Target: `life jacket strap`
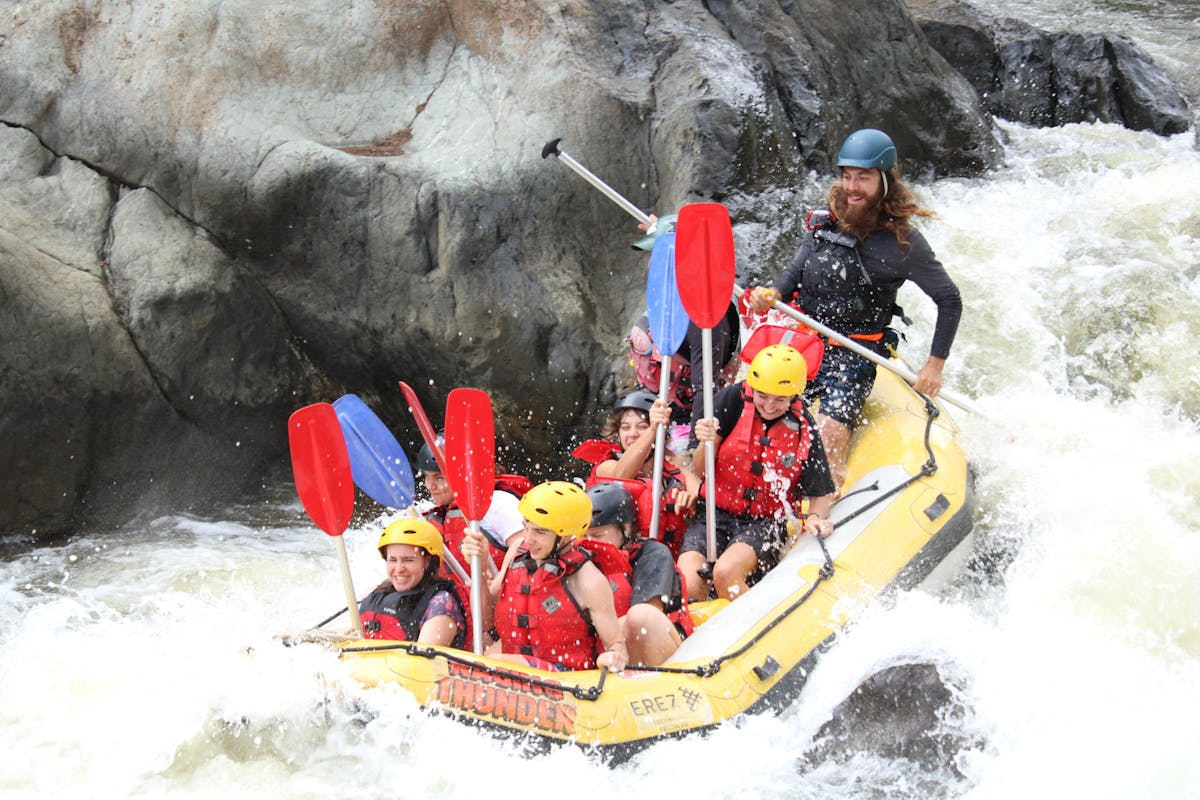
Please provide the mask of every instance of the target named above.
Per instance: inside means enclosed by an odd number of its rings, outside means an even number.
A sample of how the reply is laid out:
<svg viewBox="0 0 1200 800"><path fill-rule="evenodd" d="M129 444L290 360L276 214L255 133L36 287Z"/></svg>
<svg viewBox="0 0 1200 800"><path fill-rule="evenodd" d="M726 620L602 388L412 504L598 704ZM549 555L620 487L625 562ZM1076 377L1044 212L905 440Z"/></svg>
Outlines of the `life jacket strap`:
<svg viewBox="0 0 1200 800"><path fill-rule="evenodd" d="M883 340L885 333L881 332L870 334L850 334L846 337L857 341L877 342ZM840 342L827 338L808 326L801 324L794 329L801 332L819 336L827 345L836 346L844 346Z"/></svg>

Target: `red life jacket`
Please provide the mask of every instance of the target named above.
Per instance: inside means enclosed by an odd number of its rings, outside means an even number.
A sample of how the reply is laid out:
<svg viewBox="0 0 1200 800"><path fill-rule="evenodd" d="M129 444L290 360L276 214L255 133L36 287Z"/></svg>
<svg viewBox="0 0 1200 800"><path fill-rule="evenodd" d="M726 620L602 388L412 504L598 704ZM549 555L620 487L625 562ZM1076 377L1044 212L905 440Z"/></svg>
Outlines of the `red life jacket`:
<svg viewBox="0 0 1200 800"><path fill-rule="evenodd" d="M448 507L444 506L437 507L426 514L425 518L441 531L445 545L464 568L469 571L470 567L469 561L462 555L461 546L468 530L465 516L455 503ZM493 563L498 566L502 563L507 551L493 544L485 535ZM453 574L447 569L447 574Z"/></svg>
<svg viewBox="0 0 1200 800"><path fill-rule="evenodd" d="M576 547L581 548L590 554L592 562L604 573L613 592L614 606L618 618L628 613L631 604L632 588L632 568L629 558L623 550L609 543L593 539L584 539L577 542Z"/></svg>
<svg viewBox="0 0 1200 800"><path fill-rule="evenodd" d="M631 606L633 575L637 560L647 539L634 539L619 549L608 543L592 539L584 539L578 544L592 554L593 563L603 571L613 590L617 617L627 614ZM667 618L679 628L684 639L695 630L689 611L684 577L676 566L675 571L678 578L678 594L666 602L667 607L678 606L673 610L666 613Z"/></svg>
<svg viewBox="0 0 1200 800"><path fill-rule="evenodd" d="M420 633L421 621L434 595L441 591L450 592L466 615L466 605L461 601L462 596L454 584L449 581L440 579L407 591L397 593L389 582L382 585L367 596L360 604L359 610L365 638L401 641L417 641ZM467 634L471 627L467 624L457 632L451 646L462 649L467 646Z"/></svg>
<svg viewBox="0 0 1200 800"><path fill-rule="evenodd" d="M436 507L425 514L425 519L435 525L441 532L445 546L465 570L470 571L469 561L463 555L461 549L467 530L467 521L464 514L457 504L452 502L449 506ZM508 492L519 498L533 485L525 476L511 474L495 475L495 488ZM460 599L470 597L470 589L446 564L443 558L441 574L453 583ZM473 649L472 620L473 610L468 603L460 602L467 620L467 634L462 649ZM488 539L489 552L492 560L497 567L503 564L507 551L495 545Z"/></svg>
<svg viewBox="0 0 1200 800"><path fill-rule="evenodd" d="M630 347L629 356L639 385L657 394L660 388L662 357L650 334L648 317L644 314L632 327L629 335L626 340ZM670 361L670 376L668 392L668 403L678 408L690 408L694 401L695 391L692 386L689 361L681 356L673 355Z"/></svg>
<svg viewBox="0 0 1200 800"><path fill-rule="evenodd" d="M469 568L469 564L462 554L461 545L467 530L467 520L455 501L447 506L439 506L426 513L425 518L439 528L446 545L464 569ZM511 494L520 499L533 484L527 477L514 474L501 474L494 477L494 488ZM496 546L489 540L489 549L493 563L499 568L506 554L505 548Z"/></svg>
<svg viewBox="0 0 1200 800"><path fill-rule="evenodd" d="M782 518L786 503L798 500L799 482L803 465L811 447L812 433L805 417L803 403L798 398L780 420L774 421L768 429L754 407L752 390L744 382L742 386L744 405L736 426L722 442L716 457L716 506L734 515L767 518Z"/></svg>
<svg viewBox="0 0 1200 800"><path fill-rule="evenodd" d="M519 499L534 486L532 482L527 476L515 474L499 474L494 476L494 488L508 492Z"/></svg>
<svg viewBox="0 0 1200 800"><path fill-rule="evenodd" d="M600 648L598 637L592 624L565 585L566 578L575 573L589 560L589 555L578 547L573 547L566 554L539 564L527 556L517 558L510 566L501 587L494 613L494 623L505 653L517 653L542 659L572 670L594 669Z"/></svg>
<svg viewBox="0 0 1200 800"><path fill-rule="evenodd" d="M593 468L585 483L586 488L607 481L621 484L630 494L635 504L636 512L636 536L649 537L653 511L653 477L640 471L633 480L596 476L596 470L600 464L612 460L618 460L622 452L618 444L604 440L586 440L573 451L574 456L593 464ZM667 495L671 488L684 488L680 470L665 461L663 467L659 538L671 549L673 557L678 557L684 533L688 526L688 519L676 512L673 501L668 502Z"/></svg>

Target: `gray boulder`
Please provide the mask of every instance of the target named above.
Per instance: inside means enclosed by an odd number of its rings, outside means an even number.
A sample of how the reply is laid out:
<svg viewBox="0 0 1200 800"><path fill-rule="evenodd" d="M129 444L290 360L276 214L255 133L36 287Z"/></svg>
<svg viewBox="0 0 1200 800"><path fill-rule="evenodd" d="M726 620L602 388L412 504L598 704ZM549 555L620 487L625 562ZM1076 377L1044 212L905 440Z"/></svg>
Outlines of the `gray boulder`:
<svg viewBox="0 0 1200 800"><path fill-rule="evenodd" d="M81 519L125 520L144 508L184 510L219 493L233 499L246 489L248 465L262 474L278 459L283 416L294 401L291 393L314 378L290 347L288 329L266 293L246 281L196 227L181 219L146 188L119 193L111 183L72 159L53 157L27 132L5 127L1 132L11 158L0 229L0 286L6 312L0 316L0 353L7 368L0 375L0 436L7 454L0 462L0 482L6 489L0 520L11 531L52 533L76 526Z"/></svg>
<svg viewBox="0 0 1200 800"><path fill-rule="evenodd" d="M577 432L591 434L627 372L619 343L643 305L645 255L632 250L634 221L567 169L538 157L552 137L642 209L665 214L692 200L720 200L732 208L742 280L768 277L791 254L805 205L824 190L808 173L827 170L841 139L854 128L877 125L893 133L910 168L927 173L969 174L995 165L1000 153L992 126L971 85L931 49L902 2L680 2L558 0L469 6L428 0L374 7L319 0L285 7L242 0L157 4L50 0L7 11L0 35L0 314L0 442L0 533L67 531L168 509L204 511L272 479L271 467L286 468L285 419L297 406L355 391L374 407L413 452L419 441L394 383L398 378L416 385L436 423L450 387L484 386L493 396L504 465L540 478L564 476L566 443Z"/></svg>
<svg viewBox="0 0 1200 800"><path fill-rule="evenodd" d="M996 116L1036 126L1054 126L1080 122L1109 122L1165 135L1187 131L1192 118L1185 98L1161 68L1127 37L1121 35L1042 31L1012 18L997 18L959 0L911 0L909 5L931 45L968 80L982 98L985 108Z"/></svg>
<svg viewBox="0 0 1200 800"><path fill-rule="evenodd" d="M982 748L985 742L973 728L973 711L965 700L961 681L946 677L936 664L914 663L887 667L871 675L834 709L829 720L819 730L796 765L802 773L825 761L845 762L865 752L887 759L904 759L918 764L924 769L963 777L957 768L957 758L962 752Z"/></svg>

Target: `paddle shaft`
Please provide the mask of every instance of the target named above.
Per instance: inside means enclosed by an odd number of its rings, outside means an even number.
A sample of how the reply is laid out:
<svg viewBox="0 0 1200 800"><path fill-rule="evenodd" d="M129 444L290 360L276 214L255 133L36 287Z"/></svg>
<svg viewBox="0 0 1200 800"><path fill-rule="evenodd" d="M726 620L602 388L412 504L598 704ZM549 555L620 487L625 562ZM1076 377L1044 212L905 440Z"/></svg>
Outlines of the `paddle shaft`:
<svg viewBox="0 0 1200 800"><path fill-rule="evenodd" d="M353 588L348 558L343 536L336 536L335 539L347 602L347 606L350 611L352 626L359 639L363 638L363 628Z"/></svg>
<svg viewBox="0 0 1200 800"><path fill-rule="evenodd" d="M848 338L843 336L784 303L777 303L775 307L794 318L867 359L894 372L911 384L916 381L915 373L891 362ZM565 163L640 222L650 225L650 218L564 151L558 150L554 153ZM938 395L963 410L976 414L981 414L980 410L966 398L951 389L943 388ZM736 302L742 290L735 285L733 298Z"/></svg>
<svg viewBox="0 0 1200 800"><path fill-rule="evenodd" d="M706 513L706 542L708 562L715 563L717 557L716 534L716 524L715 449L712 442L708 440L705 444L705 488L707 501L705 505ZM713 397L713 367L711 341L711 329L705 328L701 330L703 347L703 399L705 420L714 418Z"/></svg>
<svg viewBox="0 0 1200 800"><path fill-rule="evenodd" d="M598 177L568 154L557 147L557 139L552 150L548 144L544 155L553 154L574 171L590 183L621 208L640 222L648 226L652 224L650 217L613 189Z"/></svg>
<svg viewBox="0 0 1200 800"><path fill-rule="evenodd" d="M407 383L400 381L399 385L409 405L410 410L426 443L429 447L444 477L447 473L444 451L438 446L436 433L415 392ZM465 582L469 582L468 576L461 564L450 551L446 549L445 553L448 566ZM493 569L497 568L489 552L489 562Z"/></svg>
<svg viewBox="0 0 1200 800"><path fill-rule="evenodd" d="M777 300L773 308L782 312L868 360L893 372L912 385L917 379L916 374L902 365L897 364L865 347L785 303ZM978 408L966 398L951 389L943 388L938 395L968 413L981 414ZM735 302L742 293L742 289L735 284L733 294Z"/></svg>
<svg viewBox="0 0 1200 800"><path fill-rule="evenodd" d="M483 653L483 593L482 564L480 556L476 554L471 557L471 575L470 602L473 610L472 621L473 649L476 656ZM479 522L472 520L469 524L471 531L476 534L480 534Z"/></svg>
<svg viewBox="0 0 1200 800"><path fill-rule="evenodd" d="M657 540L661 538L660 528L663 485L662 477L665 459L667 429L671 423L660 425L656 432L652 491L652 514L649 535L651 539ZM662 359L659 392L658 399L662 402L667 403L670 385L672 354L663 354Z"/></svg>
<svg viewBox="0 0 1200 800"><path fill-rule="evenodd" d="M916 374L886 359L785 304L777 303L775 307L838 343L869 360L894 372L911 384L916 382ZM649 225L651 218L618 193L565 152L556 148L554 154L575 171L587 180L620 207L640 222ZM976 414L981 414L980 410L965 397L950 389L942 388L938 395L963 410ZM733 298L735 303L741 293L741 289L735 285Z"/></svg>

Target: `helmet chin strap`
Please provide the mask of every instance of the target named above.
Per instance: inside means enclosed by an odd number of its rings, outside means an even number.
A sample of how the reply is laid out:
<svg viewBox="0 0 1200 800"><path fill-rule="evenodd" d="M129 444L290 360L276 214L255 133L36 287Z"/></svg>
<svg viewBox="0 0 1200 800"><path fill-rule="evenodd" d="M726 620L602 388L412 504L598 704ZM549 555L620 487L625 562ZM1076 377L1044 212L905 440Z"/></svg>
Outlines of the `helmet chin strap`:
<svg viewBox="0 0 1200 800"><path fill-rule="evenodd" d="M565 537L560 535L556 535L554 546L550 552L551 557L556 557L561 555L561 550Z"/></svg>
<svg viewBox="0 0 1200 800"><path fill-rule="evenodd" d="M883 192L882 197L885 199L888 193L889 187L888 181L886 175L886 170L880 168L881 178L882 178Z"/></svg>

